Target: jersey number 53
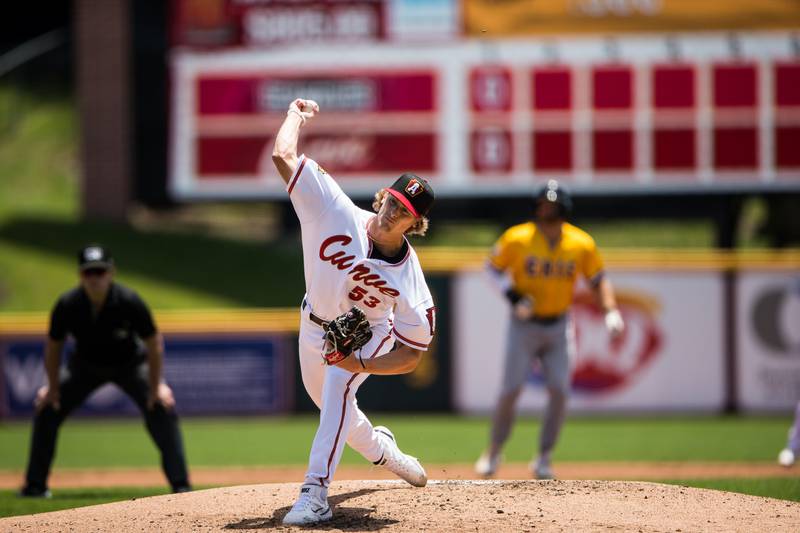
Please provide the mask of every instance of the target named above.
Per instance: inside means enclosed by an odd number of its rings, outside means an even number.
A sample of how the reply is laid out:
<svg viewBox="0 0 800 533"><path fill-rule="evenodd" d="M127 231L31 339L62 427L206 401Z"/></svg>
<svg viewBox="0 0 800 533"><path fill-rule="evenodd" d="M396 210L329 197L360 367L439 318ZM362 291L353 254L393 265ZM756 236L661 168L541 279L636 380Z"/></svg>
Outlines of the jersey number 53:
<svg viewBox="0 0 800 533"><path fill-rule="evenodd" d="M373 308L380 303L380 299L376 298L375 296L369 295L367 290L360 286L355 286L348 295L351 300L356 301L363 301L362 303L368 307Z"/></svg>

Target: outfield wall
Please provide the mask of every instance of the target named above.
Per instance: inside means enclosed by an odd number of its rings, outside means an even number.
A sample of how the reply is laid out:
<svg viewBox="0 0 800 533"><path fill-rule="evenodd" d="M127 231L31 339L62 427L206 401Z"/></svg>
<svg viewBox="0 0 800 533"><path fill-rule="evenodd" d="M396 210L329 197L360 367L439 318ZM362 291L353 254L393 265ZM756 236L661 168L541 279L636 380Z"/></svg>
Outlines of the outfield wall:
<svg viewBox="0 0 800 533"><path fill-rule="evenodd" d="M656 412L787 411L800 399L800 252L758 252L736 253L677 250L608 250L604 255L628 328L620 342L611 344L599 313L590 303L585 287L579 288L573 314L577 335L578 356L573 363L573 410L592 412ZM296 363L297 309L235 309L231 310L156 312L156 320L167 341L165 374L174 387L181 414L274 414L315 409L304 393ZM359 405L368 410L490 412L499 386L508 306L491 290L482 273L486 249L440 248L418 250L437 304L438 331L433 347L414 373L403 376L370 378L359 392ZM43 313L0 313L0 416L29 416L36 389L44 383L42 351L48 316ZM80 413L112 415L134 413L136 409L113 386L99 390ZM538 412L545 400L539 376L533 368L520 406L524 412Z"/></svg>
<svg viewBox="0 0 800 533"><path fill-rule="evenodd" d="M166 336L164 375L173 390L181 414L196 415L262 415L283 413L292 408L294 392L293 376L296 353L295 344L284 334L253 334L231 337L227 335L172 333ZM41 335L4 335L0 345L3 374L3 393L0 402L0 413L12 417L25 417L33 414L33 403L37 389L47 381L43 362L43 341ZM77 412L78 416L105 415L132 415L138 412L134 403L117 387L111 384L106 384L97 389Z"/></svg>

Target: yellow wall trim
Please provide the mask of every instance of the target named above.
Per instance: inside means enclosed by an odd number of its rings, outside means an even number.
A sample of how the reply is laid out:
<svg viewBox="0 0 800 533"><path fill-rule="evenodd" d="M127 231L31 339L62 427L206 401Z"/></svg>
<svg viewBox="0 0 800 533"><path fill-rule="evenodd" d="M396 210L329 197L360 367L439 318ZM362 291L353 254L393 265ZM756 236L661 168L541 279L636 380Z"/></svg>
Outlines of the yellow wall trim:
<svg viewBox="0 0 800 533"><path fill-rule="evenodd" d="M688 271L731 270L800 270L800 250L795 249L783 251L765 250L732 251L716 250L668 249L615 249L603 248L601 254L608 270L684 270ZM420 247L417 251L425 272L447 272L479 269L483 267L490 249L484 247L465 248L449 247Z"/></svg>
<svg viewBox="0 0 800 533"><path fill-rule="evenodd" d="M190 334L205 333L223 334L228 333L238 334L247 333L277 333L296 332L299 328L299 312L297 308L263 309L183 310L154 311L154 317L159 330L166 334L186 333ZM21 312L19 313L0 313L0 335L45 335L48 329L49 313L41 312Z"/></svg>

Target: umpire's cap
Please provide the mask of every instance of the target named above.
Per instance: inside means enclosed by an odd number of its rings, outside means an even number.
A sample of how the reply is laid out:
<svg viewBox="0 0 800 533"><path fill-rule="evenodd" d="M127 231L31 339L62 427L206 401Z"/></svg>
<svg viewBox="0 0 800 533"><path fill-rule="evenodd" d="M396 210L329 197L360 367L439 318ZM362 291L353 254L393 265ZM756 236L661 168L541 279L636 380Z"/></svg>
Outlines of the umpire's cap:
<svg viewBox="0 0 800 533"><path fill-rule="evenodd" d="M556 179L550 179L539 191L534 199L536 203L543 201L556 203L559 207L559 212L562 218L568 217L571 213L573 205L571 197L566 188L558 183Z"/></svg>
<svg viewBox="0 0 800 533"><path fill-rule="evenodd" d="M406 173L401 176L386 190L399 201L417 218L427 215L433 203L435 197L434 192L428 181L412 173Z"/></svg>
<svg viewBox="0 0 800 533"><path fill-rule="evenodd" d="M79 267L81 271L92 268L97 268L110 269L114 264L113 258L109 250L98 244L91 244L80 249L78 253L78 259Z"/></svg>

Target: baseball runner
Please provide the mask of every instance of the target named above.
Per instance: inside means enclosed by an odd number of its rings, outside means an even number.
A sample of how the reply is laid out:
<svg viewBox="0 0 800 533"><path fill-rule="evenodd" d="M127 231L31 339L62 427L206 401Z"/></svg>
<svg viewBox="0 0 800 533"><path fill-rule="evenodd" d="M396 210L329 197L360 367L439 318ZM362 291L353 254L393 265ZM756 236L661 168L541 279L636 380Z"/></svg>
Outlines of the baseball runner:
<svg viewBox="0 0 800 533"><path fill-rule="evenodd" d="M172 389L162 380L163 354L163 340L144 301L132 290L113 281L114 262L109 250L93 244L79 251L78 257L80 285L60 296L51 314L49 333L45 349L45 366L48 383L38 391L25 484L18 495L26 497L50 497L47 481L54 455L59 428L69 414L83 403L91 393L105 383L112 382L123 390L136 404L144 416L147 429L161 453L162 466L174 493L191 490ZM63 370L60 364L62 351L68 334L75 338L75 348Z"/></svg>
<svg viewBox="0 0 800 533"><path fill-rule="evenodd" d="M797 454L800 454L800 402L798 402L795 409L794 421L788 433L788 437L786 447L779 452L778 459L778 463L782 466L789 468L795 463Z"/></svg>
<svg viewBox="0 0 800 533"><path fill-rule="evenodd" d="M374 213L358 208L317 162L296 152L300 128L319 113L319 106L312 100L297 99L292 102L274 143L273 161L287 186L287 191L301 225L306 291L300 311L299 355L303 384L320 411L320 423L311 447L308 467L298 499L283 520L284 524L311 524L331 519L332 515L326 493L339 463L345 442L374 464L381 465L414 486L426 486L427 474L417 459L401 452L390 429L373 425L357 405L356 392L370 374L403 374L413 371L432 339L435 327L435 308L416 254L404 235L426 233L434 192L425 179L406 173L375 195Z"/></svg>
<svg viewBox="0 0 800 533"><path fill-rule="evenodd" d="M574 330L568 314L577 275L582 274L589 282L596 299L604 311L606 327L613 336L621 334L624 328L623 318L617 308L612 285L604 275L602 262L593 240L588 234L565 221L571 211L572 203L568 192L554 180L550 180L535 197L534 221L509 228L497 242L487 264L487 270L493 282L509 301L512 311L508 332L504 371L500 394L493 417L489 446L475 464L476 473L488 477L495 473L499 465L502 447L509 436L513 423L516 402L528 375L533 358L539 358L548 392L548 401L541 426L538 458L530 464L533 475L540 479L552 479L551 456L566 414L566 404L570 381L570 361L575 356Z"/></svg>

